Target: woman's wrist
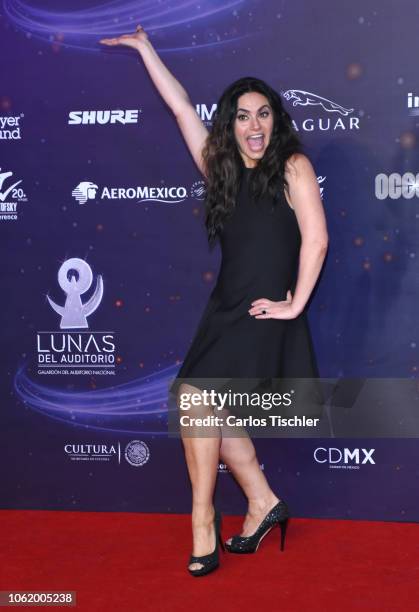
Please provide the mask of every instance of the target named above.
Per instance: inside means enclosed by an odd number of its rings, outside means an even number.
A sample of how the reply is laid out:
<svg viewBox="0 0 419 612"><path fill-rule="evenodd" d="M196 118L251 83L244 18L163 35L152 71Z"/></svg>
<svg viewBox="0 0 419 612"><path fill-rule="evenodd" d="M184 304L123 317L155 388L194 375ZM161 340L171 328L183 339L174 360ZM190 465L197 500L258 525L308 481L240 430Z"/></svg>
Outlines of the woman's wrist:
<svg viewBox="0 0 419 612"><path fill-rule="evenodd" d="M147 39L138 41L137 49L140 54L142 55L142 53L148 49L151 50L154 48L148 38Z"/></svg>
<svg viewBox="0 0 419 612"><path fill-rule="evenodd" d="M291 303L291 309L296 318L298 316L303 312L304 309L304 306L300 306L292 302Z"/></svg>

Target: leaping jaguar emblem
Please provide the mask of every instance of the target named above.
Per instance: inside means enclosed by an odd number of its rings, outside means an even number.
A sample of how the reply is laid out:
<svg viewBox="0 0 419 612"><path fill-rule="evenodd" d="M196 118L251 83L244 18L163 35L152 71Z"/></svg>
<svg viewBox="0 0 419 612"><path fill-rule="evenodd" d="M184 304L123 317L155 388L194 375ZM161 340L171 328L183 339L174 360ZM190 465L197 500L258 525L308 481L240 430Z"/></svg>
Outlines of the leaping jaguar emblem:
<svg viewBox="0 0 419 612"><path fill-rule="evenodd" d="M300 106L318 105L328 112L337 112L345 116L349 115L355 109L347 109L340 105L330 100L307 91L292 89L283 92L283 95L286 100L291 101L293 106L302 105Z"/></svg>

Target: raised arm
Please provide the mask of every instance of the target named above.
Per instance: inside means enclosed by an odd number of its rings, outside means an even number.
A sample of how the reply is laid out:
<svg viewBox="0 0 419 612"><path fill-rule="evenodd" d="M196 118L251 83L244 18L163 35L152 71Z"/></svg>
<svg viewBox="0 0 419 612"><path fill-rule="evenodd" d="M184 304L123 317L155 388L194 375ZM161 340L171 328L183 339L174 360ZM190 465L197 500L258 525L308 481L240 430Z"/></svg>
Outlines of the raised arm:
<svg viewBox="0 0 419 612"><path fill-rule="evenodd" d="M163 63L149 40L147 35L141 26L138 26L135 33L123 35L116 38L104 39L99 40L103 44L111 46L122 44L136 49L140 54L147 70L156 88L175 116L178 124L187 146L201 173L206 174L202 156L202 151L208 135L208 131L198 115L184 88Z"/></svg>

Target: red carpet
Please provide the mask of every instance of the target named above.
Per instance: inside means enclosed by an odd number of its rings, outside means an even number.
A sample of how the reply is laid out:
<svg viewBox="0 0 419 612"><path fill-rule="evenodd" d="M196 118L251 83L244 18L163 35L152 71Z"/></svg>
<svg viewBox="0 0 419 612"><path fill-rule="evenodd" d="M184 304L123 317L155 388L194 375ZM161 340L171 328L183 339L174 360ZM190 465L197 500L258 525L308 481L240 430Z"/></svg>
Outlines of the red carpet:
<svg viewBox="0 0 419 612"><path fill-rule="evenodd" d="M295 612L318 610L338 612L355 611L417 611L419 607L419 525L412 524L333 520L291 519L288 530L285 551L279 552L279 529L275 529L263 541L255 555L222 554L221 567L208 577L192 578L185 570L191 543L189 516L183 515L49 511L17 511L1 510L2 533L0 590L77 591L77 609L85 611L190 611L199 612L231 610L252 610ZM223 517L223 535L226 540L232 533L240 531L241 517Z"/></svg>

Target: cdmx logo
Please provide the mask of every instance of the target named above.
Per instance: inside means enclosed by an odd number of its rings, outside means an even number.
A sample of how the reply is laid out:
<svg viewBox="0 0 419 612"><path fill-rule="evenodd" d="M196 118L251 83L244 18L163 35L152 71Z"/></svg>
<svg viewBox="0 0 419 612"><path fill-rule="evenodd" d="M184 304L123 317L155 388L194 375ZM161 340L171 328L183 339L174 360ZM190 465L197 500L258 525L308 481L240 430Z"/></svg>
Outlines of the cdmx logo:
<svg viewBox="0 0 419 612"><path fill-rule="evenodd" d="M332 468L349 468L359 469L359 465L367 465L365 464L375 465L375 462L372 456L376 449L355 448L353 449L345 448L341 449L333 447L326 448L322 447L319 447L314 450L314 458L317 463L327 464Z"/></svg>
<svg viewBox="0 0 419 612"><path fill-rule="evenodd" d="M98 307L103 297L103 280L101 275L98 275L95 289L93 294L87 302L82 303L81 296L91 287L93 279L92 269L86 261L78 258L70 258L63 263L60 268L58 274L58 282L61 288L66 295L64 306L57 305L48 295L47 298L52 308L61 316L60 329L88 328L87 317L91 315Z"/></svg>

